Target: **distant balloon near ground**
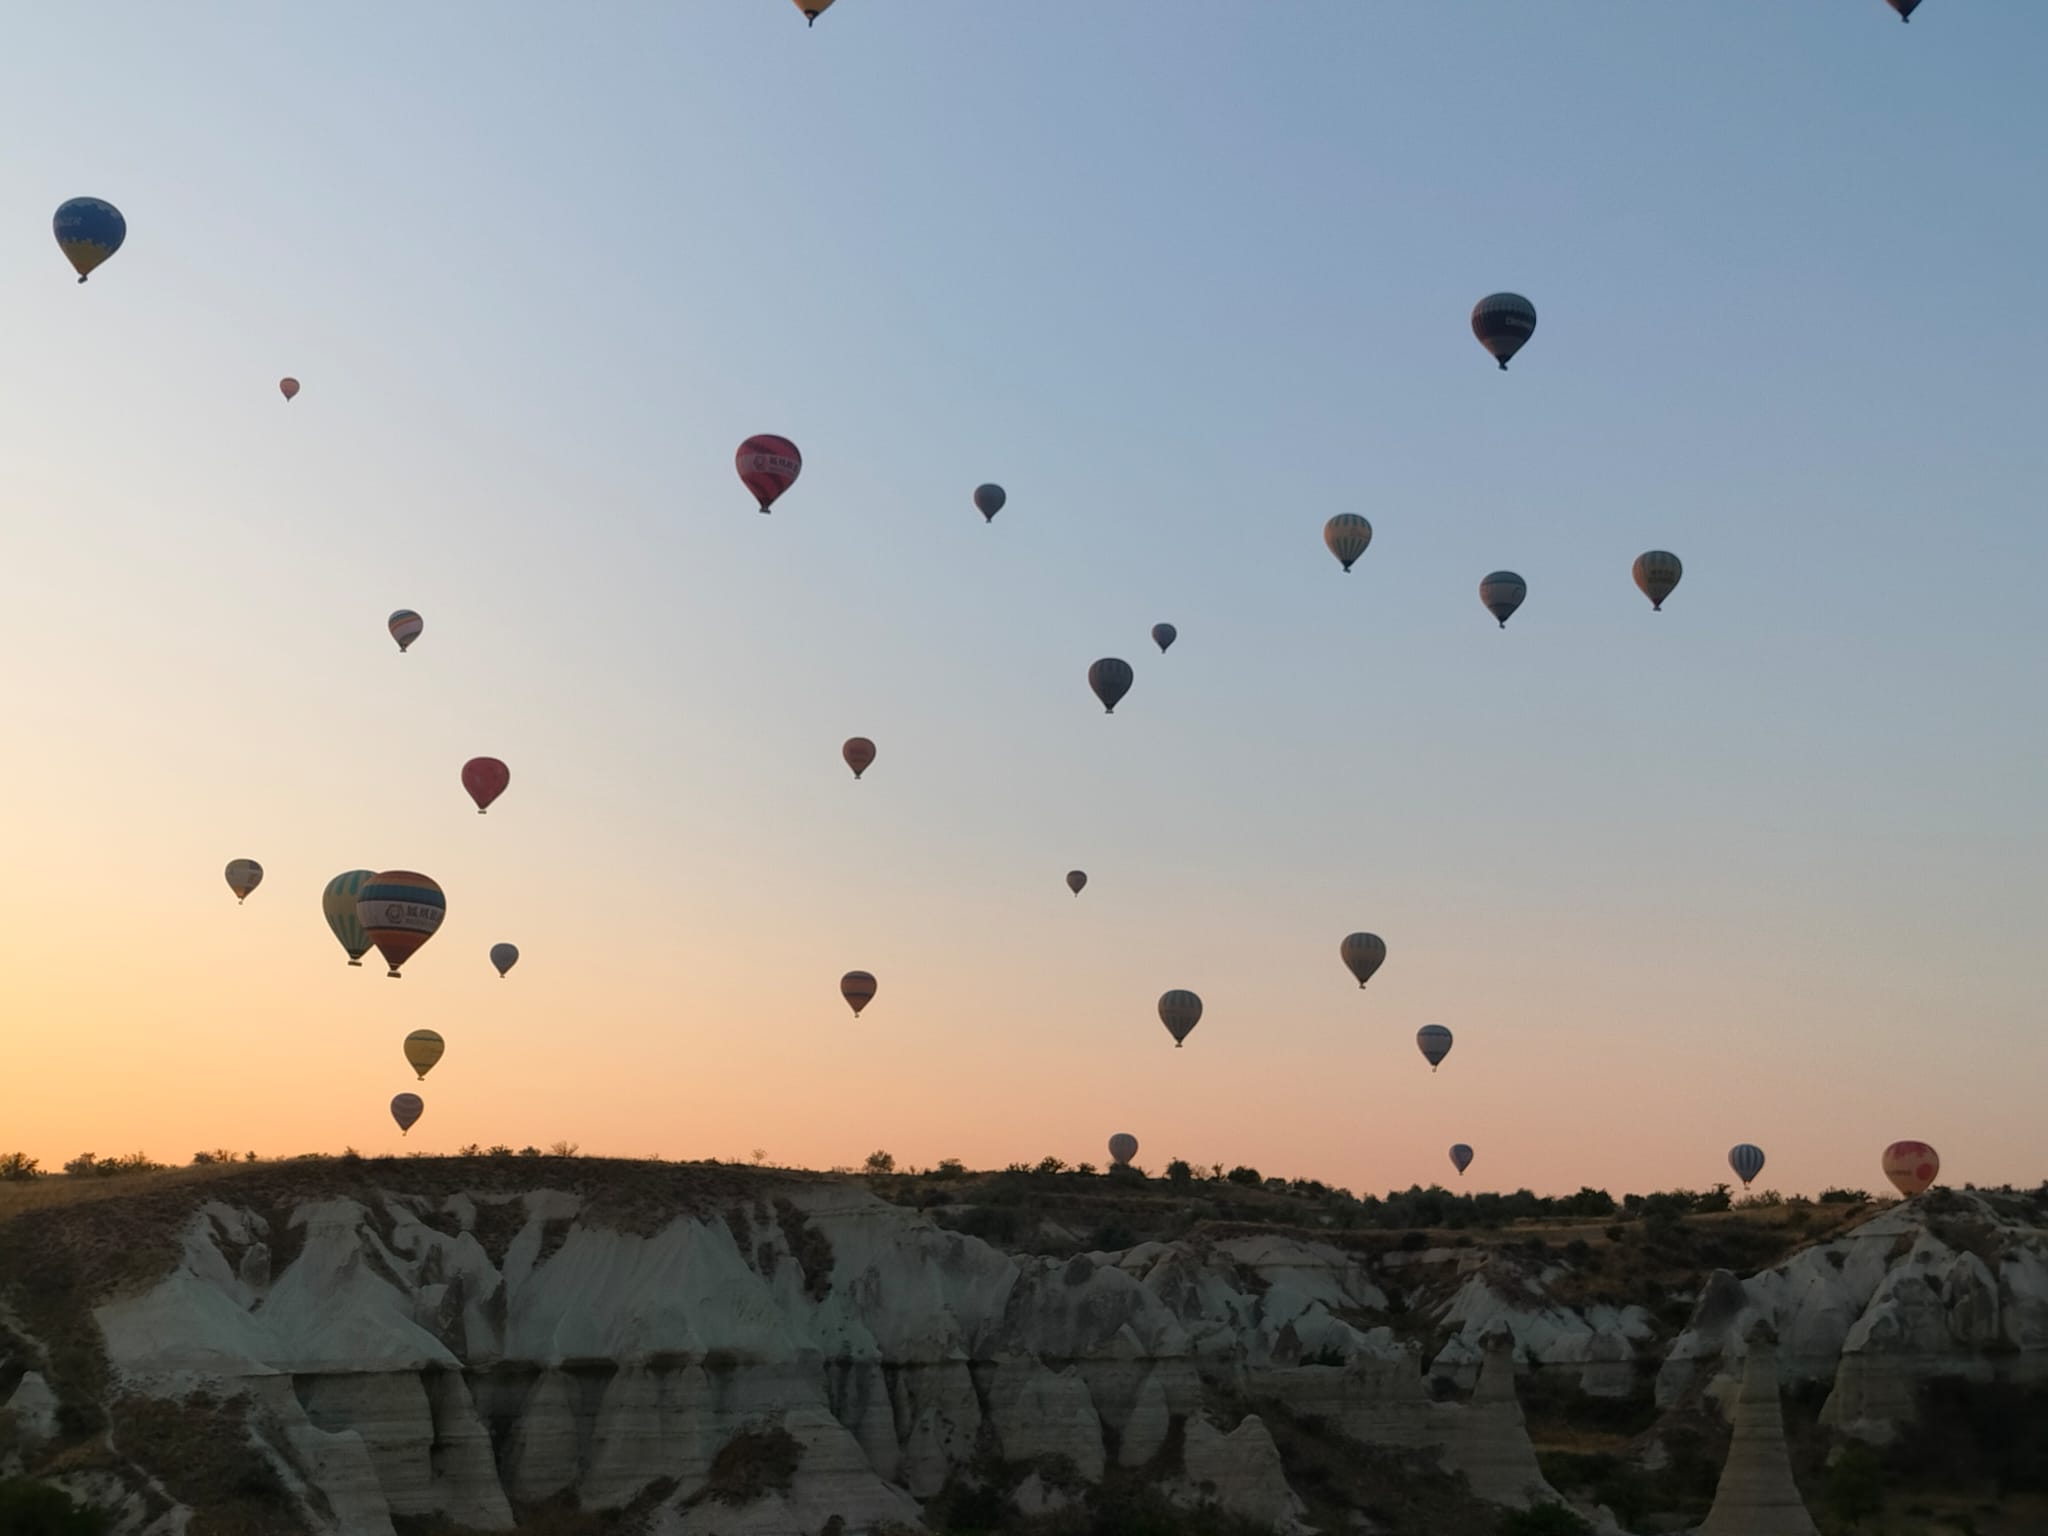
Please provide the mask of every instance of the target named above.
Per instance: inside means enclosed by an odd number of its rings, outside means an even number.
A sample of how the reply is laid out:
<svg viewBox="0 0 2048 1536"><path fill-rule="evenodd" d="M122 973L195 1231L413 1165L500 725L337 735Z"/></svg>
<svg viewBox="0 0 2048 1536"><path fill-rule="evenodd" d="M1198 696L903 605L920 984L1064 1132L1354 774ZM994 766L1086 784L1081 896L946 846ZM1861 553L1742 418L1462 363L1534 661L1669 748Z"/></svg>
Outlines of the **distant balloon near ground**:
<svg viewBox="0 0 2048 1536"><path fill-rule="evenodd" d="M1452 1032L1442 1025L1427 1025L1418 1031L1416 1038L1418 1048L1430 1064L1434 1072L1449 1053L1453 1044Z"/></svg>
<svg viewBox="0 0 2048 1536"><path fill-rule="evenodd" d="M1519 575L1511 571L1494 571L1483 579L1479 588L1482 603L1497 620L1503 630L1509 617L1520 607L1527 593L1526 583Z"/></svg>
<svg viewBox="0 0 2048 1536"><path fill-rule="evenodd" d="M446 912L445 894L431 878L411 871L393 870L377 873L362 885L357 897L357 915L366 935L388 961L388 978L400 979L400 967L437 932Z"/></svg>
<svg viewBox="0 0 2048 1536"><path fill-rule="evenodd" d="M1092 664L1088 673L1089 686L1104 705L1106 713L1113 714L1115 706L1128 694L1134 680L1134 672L1128 663L1118 658L1103 658Z"/></svg>
<svg viewBox="0 0 2048 1536"><path fill-rule="evenodd" d="M1151 634L1161 653L1167 652L1177 638L1177 629L1173 624L1163 622L1153 626Z"/></svg>
<svg viewBox="0 0 2048 1536"><path fill-rule="evenodd" d="M846 972L841 981L842 995L857 1018L877 993L877 980L872 974L857 970Z"/></svg>
<svg viewBox="0 0 2048 1536"><path fill-rule="evenodd" d="M1387 952L1385 943L1378 935L1366 932L1356 932L1347 936L1340 944L1340 956L1362 989L1385 961Z"/></svg>
<svg viewBox="0 0 2048 1536"><path fill-rule="evenodd" d="M1475 1158L1473 1150L1469 1145L1460 1143L1452 1146L1449 1151L1450 1159L1459 1175L1463 1176Z"/></svg>
<svg viewBox="0 0 2048 1536"><path fill-rule="evenodd" d="M72 198L59 206L53 220L53 232L62 252L78 274L79 283L85 283L90 273L119 250L125 240L126 229L125 218L114 205L98 198Z"/></svg>
<svg viewBox="0 0 2048 1536"><path fill-rule="evenodd" d="M1198 1023L1203 1013L1203 1001L1192 991L1177 989L1164 993L1159 1000L1158 1009L1160 1019L1174 1039L1178 1049L1182 1046L1186 1037Z"/></svg>
<svg viewBox="0 0 2048 1536"><path fill-rule="evenodd" d="M1133 1136L1126 1133L1118 1133L1109 1138L1108 1149L1114 1165L1120 1167L1128 1167L1139 1151L1139 1141Z"/></svg>
<svg viewBox="0 0 2048 1536"><path fill-rule="evenodd" d="M1528 299L1518 294L1503 292L1490 295L1477 302L1471 316L1471 326L1475 336L1503 371L1533 334L1537 321L1535 308Z"/></svg>
<svg viewBox="0 0 2048 1536"><path fill-rule="evenodd" d="M801 473L802 461L796 445L787 438L771 434L759 434L744 440L736 454L736 468L742 482L758 501L760 513L769 513L776 501L793 486Z"/></svg>
<svg viewBox="0 0 2048 1536"><path fill-rule="evenodd" d="M365 883L374 878L374 870L360 869L337 874L325 887L322 898L322 910L331 932L344 949L351 967L360 967L362 957L371 947L371 942L358 917L358 896Z"/></svg>
<svg viewBox="0 0 2048 1536"><path fill-rule="evenodd" d="M300 382L295 378L287 376L279 380L280 391L286 401L290 402L300 391Z"/></svg>
<svg viewBox="0 0 2048 1536"><path fill-rule="evenodd" d="M1632 573L1636 585L1653 604L1653 611L1661 611L1662 603L1679 583L1684 570L1678 556L1667 551L1654 550L1643 553L1633 562Z"/></svg>
<svg viewBox="0 0 2048 1536"><path fill-rule="evenodd" d="M1369 547L1373 534L1371 523L1362 516L1350 513L1340 513L1330 518L1324 526L1323 535L1326 546L1341 563L1343 571L1348 574L1354 563Z"/></svg>
<svg viewBox="0 0 2048 1536"><path fill-rule="evenodd" d="M501 942L492 946L488 958L502 980L519 959L520 953L516 946L507 942Z"/></svg>
<svg viewBox="0 0 2048 1536"><path fill-rule="evenodd" d="M224 871L226 882L241 904L263 880L263 870L259 862L251 859L239 858L229 862Z"/></svg>
<svg viewBox="0 0 2048 1536"><path fill-rule="evenodd" d="M1918 1141L1899 1141L1885 1148L1882 1159L1883 1169L1888 1179L1909 1199L1922 1193L1934 1184L1941 1167L1939 1155L1931 1145Z"/></svg>
<svg viewBox="0 0 2048 1536"><path fill-rule="evenodd" d="M1007 496L1005 490L999 485L988 483L977 487L973 494L974 504L984 517L986 523L991 523L994 516L1006 506Z"/></svg>
<svg viewBox="0 0 2048 1536"><path fill-rule="evenodd" d="M876 745L868 738L856 736L845 741L841 754L858 782L864 772L876 758Z"/></svg>
<svg viewBox="0 0 2048 1536"><path fill-rule="evenodd" d="M500 760L489 757L478 757L467 761L461 772L461 783L476 805L479 814L483 814L509 785L509 768Z"/></svg>
<svg viewBox="0 0 2048 1536"><path fill-rule="evenodd" d="M403 1043L403 1054L421 1081L445 1053L445 1043L443 1037L433 1030L421 1029L408 1034Z"/></svg>
<svg viewBox="0 0 2048 1536"><path fill-rule="evenodd" d="M1749 1188L1753 1180L1761 1173L1766 1161L1765 1153L1756 1145L1744 1143L1733 1146L1728 1155L1728 1164L1741 1181L1745 1189Z"/></svg>
<svg viewBox="0 0 2048 1536"><path fill-rule="evenodd" d="M1075 896L1079 895L1088 882L1088 875L1082 870L1070 870L1066 877L1066 883Z"/></svg>
<svg viewBox="0 0 2048 1536"><path fill-rule="evenodd" d="M390 615L388 621L389 632L403 654L408 650L410 645L423 632L423 621L420 615L412 610L400 609Z"/></svg>
<svg viewBox="0 0 2048 1536"><path fill-rule="evenodd" d="M409 1092L397 1095L391 1100L390 1113L404 1136L421 1117L424 1111L424 1101L417 1095Z"/></svg>

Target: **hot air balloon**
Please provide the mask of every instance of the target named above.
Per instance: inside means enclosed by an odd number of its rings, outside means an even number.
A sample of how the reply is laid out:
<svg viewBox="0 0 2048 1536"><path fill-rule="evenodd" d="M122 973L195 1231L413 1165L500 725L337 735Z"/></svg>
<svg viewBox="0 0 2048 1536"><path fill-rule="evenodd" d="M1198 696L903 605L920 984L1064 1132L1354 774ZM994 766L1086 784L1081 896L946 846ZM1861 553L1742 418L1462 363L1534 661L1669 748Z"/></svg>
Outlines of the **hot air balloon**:
<svg viewBox="0 0 2048 1536"><path fill-rule="evenodd" d="M1164 993L1159 1000L1158 1010L1161 1020L1172 1035L1178 1049L1200 1019L1203 1011L1202 999L1191 991L1176 989Z"/></svg>
<svg viewBox="0 0 2048 1536"><path fill-rule="evenodd" d="M863 1009L876 996L877 982L873 975L864 971L855 970L845 973L841 982L842 995L852 1009L855 1016L859 1017Z"/></svg>
<svg viewBox="0 0 2048 1536"><path fill-rule="evenodd" d="M1353 564L1368 548L1372 538L1372 526L1365 517L1351 513L1339 513L1326 522L1323 532L1325 544L1333 555L1340 560L1344 572L1348 574Z"/></svg>
<svg viewBox="0 0 2048 1536"><path fill-rule="evenodd" d="M1654 550L1643 553L1635 561L1632 568L1633 579L1638 587L1653 603L1653 611L1661 611L1661 605L1680 581L1683 568L1678 556L1666 551Z"/></svg>
<svg viewBox="0 0 2048 1536"><path fill-rule="evenodd" d="M1502 570L1491 573L1480 582L1479 591L1483 604L1497 619L1503 630L1508 619L1522 604L1527 590L1525 581L1514 572Z"/></svg>
<svg viewBox="0 0 2048 1536"><path fill-rule="evenodd" d="M1902 23L1908 23L1912 13L1918 6L1921 0L1888 0L1889 5L1899 14Z"/></svg>
<svg viewBox="0 0 2048 1536"><path fill-rule="evenodd" d="M263 869L257 861L244 858L238 858L229 862L225 869L225 879L231 890L237 896L239 905L263 880Z"/></svg>
<svg viewBox="0 0 2048 1536"><path fill-rule="evenodd" d="M1106 713L1113 714L1115 705L1127 695L1134 679L1133 670L1127 662L1117 658L1103 658L1092 664L1088 672L1089 685L1100 701L1104 703Z"/></svg>
<svg viewBox="0 0 2048 1536"><path fill-rule="evenodd" d="M400 978L400 966L435 934L445 915L445 895L436 882L427 877L410 871L395 870L376 873L363 883L357 895L357 916L367 937L381 952L388 963L388 978Z"/></svg>
<svg viewBox="0 0 2048 1536"><path fill-rule="evenodd" d="M1506 371L1509 361L1531 337L1536 326L1536 312L1529 300L1517 294L1503 292L1486 296L1475 305L1471 318L1472 331L1482 345L1497 361L1501 370Z"/></svg>
<svg viewBox="0 0 2048 1536"><path fill-rule="evenodd" d="M477 805L479 814L485 814L488 806L502 794L509 784L509 768L500 760L489 757L478 757L467 761L460 772L463 786Z"/></svg>
<svg viewBox="0 0 2048 1536"><path fill-rule="evenodd" d="M413 641L418 638L423 629L423 621L420 615L412 610L401 609L392 613L388 620L388 629L403 655Z"/></svg>
<svg viewBox="0 0 2048 1536"><path fill-rule="evenodd" d="M502 942L492 946L489 952L489 959L502 980L519 959L519 950L514 944Z"/></svg>
<svg viewBox="0 0 2048 1536"><path fill-rule="evenodd" d="M1434 1072L1451 1050L1453 1042L1452 1032L1442 1025L1427 1025L1418 1031L1416 1038L1418 1048L1429 1062Z"/></svg>
<svg viewBox="0 0 2048 1536"><path fill-rule="evenodd" d="M1126 1133L1116 1133L1109 1139L1108 1149L1114 1165L1120 1167L1128 1167L1139 1150L1139 1143L1135 1137Z"/></svg>
<svg viewBox="0 0 2048 1536"><path fill-rule="evenodd" d="M801 455L795 444L786 438L771 434L760 434L748 438L740 446L736 455L736 468L742 482L758 501L760 513L768 513L777 499L795 483L801 471Z"/></svg>
<svg viewBox="0 0 2048 1536"><path fill-rule="evenodd" d="M991 483L978 486L972 496L976 507L983 515L986 523L992 523L993 517L1006 505L1007 497L1005 490L999 485Z"/></svg>
<svg viewBox="0 0 2048 1536"><path fill-rule="evenodd" d="M1475 1158L1473 1150L1469 1145L1460 1143L1452 1146L1449 1152L1450 1159L1461 1177Z"/></svg>
<svg viewBox="0 0 2048 1536"><path fill-rule="evenodd" d="M867 767L871 765L876 756L876 745L868 738L857 736L846 740L842 749L842 755L858 782Z"/></svg>
<svg viewBox="0 0 2048 1536"><path fill-rule="evenodd" d="M1340 954L1343 961L1357 980L1362 990L1386 959L1386 947L1384 941L1377 935L1365 932L1356 932L1345 937L1340 944Z"/></svg>
<svg viewBox="0 0 2048 1536"><path fill-rule="evenodd" d="M443 1037L433 1030L419 1029L408 1034L403 1043L404 1057L422 1080L444 1054L445 1044Z"/></svg>
<svg viewBox="0 0 2048 1536"><path fill-rule="evenodd" d="M287 376L278 381L280 390L287 402L291 401L300 391L300 382L295 378Z"/></svg>
<svg viewBox="0 0 2048 1536"><path fill-rule="evenodd" d="M113 205L98 198L81 197L71 199L60 205L53 219L54 234L61 250L79 275L78 280L82 285L94 269L117 252L125 240L126 228L124 216Z"/></svg>
<svg viewBox="0 0 2048 1536"><path fill-rule="evenodd" d="M1940 1158L1932 1146L1920 1141L1899 1141L1888 1146L1883 1153L1882 1164L1887 1178L1909 1199L1922 1193L1934 1183L1940 1168Z"/></svg>
<svg viewBox="0 0 2048 1536"><path fill-rule="evenodd" d="M1163 622L1153 626L1151 633L1154 640L1162 654L1168 650L1177 638L1177 630L1173 624Z"/></svg>
<svg viewBox="0 0 2048 1536"><path fill-rule="evenodd" d="M1734 1146L1728 1154L1728 1162L1747 1190L1765 1165L1766 1158L1763 1150L1752 1144L1745 1143Z"/></svg>
<svg viewBox="0 0 2048 1536"><path fill-rule="evenodd" d="M399 1126L403 1136L420 1119L424 1111L424 1102L418 1095L409 1092L397 1095L391 1100L390 1111L393 1119Z"/></svg>
<svg viewBox="0 0 2048 1536"><path fill-rule="evenodd" d="M372 944L358 916L358 895L365 883L375 876L371 870L353 870L337 875L327 884L322 897L323 914L332 932L347 954L349 966L359 967L363 956Z"/></svg>
<svg viewBox="0 0 2048 1536"><path fill-rule="evenodd" d="M1078 896L1088 882L1088 877L1085 872L1077 869L1069 871L1066 877L1066 882L1074 895Z"/></svg>
<svg viewBox="0 0 2048 1536"><path fill-rule="evenodd" d="M834 0L794 0L807 19L807 27L813 25L818 16L830 7Z"/></svg>

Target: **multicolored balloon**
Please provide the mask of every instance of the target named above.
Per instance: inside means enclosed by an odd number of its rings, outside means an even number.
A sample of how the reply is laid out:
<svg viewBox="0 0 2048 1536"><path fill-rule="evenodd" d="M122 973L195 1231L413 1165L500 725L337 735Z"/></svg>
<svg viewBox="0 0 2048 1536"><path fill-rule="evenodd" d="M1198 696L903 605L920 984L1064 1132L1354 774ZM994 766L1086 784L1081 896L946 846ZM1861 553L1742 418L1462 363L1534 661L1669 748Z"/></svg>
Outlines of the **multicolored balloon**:
<svg viewBox="0 0 2048 1536"><path fill-rule="evenodd" d="M1502 372L1533 334L1537 321L1536 311L1529 300L1518 294L1502 292L1487 296L1476 304L1471 316L1472 331L1481 344L1497 361Z"/></svg>
<svg viewBox="0 0 2048 1536"><path fill-rule="evenodd" d="M507 942L501 942L493 945L489 952L489 960L496 970L501 980L509 971L517 962L521 953L516 946Z"/></svg>
<svg viewBox="0 0 2048 1536"><path fill-rule="evenodd" d="M126 226L124 217L114 205L98 198L81 197L70 199L59 206L53 220L53 231L61 250L78 274L78 282L84 284L91 272L120 249L125 240Z"/></svg>
<svg viewBox="0 0 2048 1536"><path fill-rule="evenodd" d="M1418 1031L1416 1038L1417 1046L1431 1066L1433 1073L1449 1053L1453 1044L1452 1032L1442 1025L1427 1025Z"/></svg>
<svg viewBox="0 0 2048 1536"><path fill-rule="evenodd" d="M1161 653L1166 653L1177 638L1177 630L1174 625L1162 622L1153 626L1151 634Z"/></svg>
<svg viewBox="0 0 2048 1536"><path fill-rule="evenodd" d="M807 18L807 27L813 25L818 17L833 4L835 0L794 0L797 6Z"/></svg>
<svg viewBox="0 0 2048 1536"><path fill-rule="evenodd" d="M404 1136L421 1117L424 1111L424 1101L416 1094L408 1092L397 1095L391 1100L390 1113Z"/></svg>
<svg viewBox="0 0 2048 1536"><path fill-rule="evenodd" d="M974 504L984 517L985 523L992 523L993 517L1006 505L1007 497L1005 490L999 485L988 483L977 487L973 494Z"/></svg>
<svg viewBox="0 0 2048 1536"><path fill-rule="evenodd" d="M364 932L388 962L388 978L400 979L400 966L436 933L445 916L445 895L437 883L424 875L402 869L373 874L357 892L356 911Z"/></svg>
<svg viewBox="0 0 2048 1536"><path fill-rule="evenodd" d="M1521 605L1526 595L1527 587L1523 579L1515 572L1502 570L1491 573L1480 582L1479 592L1483 604L1504 629L1507 620Z"/></svg>
<svg viewBox="0 0 2048 1536"><path fill-rule="evenodd" d="M301 386L297 378L286 376L279 381L279 388L286 401L290 402L300 391Z"/></svg>
<svg viewBox="0 0 2048 1536"><path fill-rule="evenodd" d="M1459 1143L1452 1146L1449 1151L1449 1157L1461 1178L1474 1160L1474 1151L1468 1144Z"/></svg>
<svg viewBox="0 0 2048 1536"><path fill-rule="evenodd" d="M1728 1154L1728 1164L1747 1189L1762 1170L1766 1161L1764 1150L1752 1144L1745 1143L1734 1146Z"/></svg>
<svg viewBox="0 0 2048 1536"><path fill-rule="evenodd" d="M1079 895L1088 882L1088 875L1083 871L1076 869L1068 872L1066 876L1066 882L1075 897Z"/></svg>
<svg viewBox="0 0 2048 1536"><path fill-rule="evenodd" d="M426 1075L444 1054L445 1042L440 1033L427 1029L418 1029L407 1035L403 1043L403 1053L409 1065L413 1067L419 1079L423 1081Z"/></svg>
<svg viewBox="0 0 2048 1536"><path fill-rule="evenodd" d="M758 434L745 440L736 452L736 467L740 479L757 500L760 513L769 513L775 501L793 485L800 475L802 464L800 453L793 441L775 434Z"/></svg>
<svg viewBox="0 0 2048 1536"><path fill-rule="evenodd" d="M510 776L508 766L500 760L489 757L478 757L467 761L460 772L463 786L477 806L479 814L485 814L488 807L508 788Z"/></svg>
<svg viewBox="0 0 2048 1536"><path fill-rule="evenodd" d="M866 769L876 758L876 745L868 738L858 736L845 740L841 754L858 782Z"/></svg>
<svg viewBox="0 0 2048 1536"><path fill-rule="evenodd" d="M1918 1141L1899 1141L1888 1146L1883 1153L1882 1164L1887 1177L1908 1200L1933 1186L1941 1167L1939 1155L1931 1145Z"/></svg>
<svg viewBox="0 0 2048 1536"><path fill-rule="evenodd" d="M1643 553L1633 562L1632 573L1636 585L1653 604L1653 611L1661 611L1661 605L1680 581L1683 570L1679 557L1667 551L1655 550Z"/></svg>
<svg viewBox="0 0 2048 1536"><path fill-rule="evenodd" d="M344 949L351 967L360 967L362 957L371 947L371 942L359 918L358 897L363 886L374 877L374 872L365 868L341 873L328 882L322 897L323 914L332 933Z"/></svg>
<svg viewBox="0 0 2048 1536"><path fill-rule="evenodd" d="M1120 1167L1128 1167L1138 1153L1139 1143L1135 1137L1127 1133L1118 1133L1111 1136L1108 1142L1108 1150L1114 1165Z"/></svg>
<svg viewBox="0 0 2048 1536"><path fill-rule="evenodd" d="M1369 547L1373 534L1371 523L1362 516L1350 513L1340 513L1330 518L1325 524L1323 535L1326 546L1340 562L1345 573L1349 574L1354 563Z"/></svg>
<svg viewBox="0 0 2048 1536"><path fill-rule="evenodd" d="M263 880L263 870L259 862L251 859L237 858L229 862L225 868L225 879L231 890L237 896L239 905Z"/></svg>
<svg viewBox="0 0 2048 1536"><path fill-rule="evenodd" d="M408 650L411 643L418 638L423 630L423 621L420 615L412 610L401 609L392 613L388 620L388 629L403 655Z"/></svg>
<svg viewBox="0 0 2048 1536"><path fill-rule="evenodd" d="M1345 937L1340 943L1340 956L1362 989L1385 961L1387 952L1385 943L1379 936L1366 932L1355 932Z"/></svg>
<svg viewBox="0 0 2048 1536"><path fill-rule="evenodd" d="M877 993L877 980L871 973L856 970L845 973L841 982L842 995L857 1018Z"/></svg>
<svg viewBox="0 0 2048 1536"><path fill-rule="evenodd" d="M1186 1037L1198 1023L1203 1013L1203 1001L1193 992L1181 988L1165 992L1158 1001L1159 1017L1174 1039L1177 1048L1181 1048Z"/></svg>
<svg viewBox="0 0 2048 1536"><path fill-rule="evenodd" d="M1088 672L1088 684L1105 707L1106 713L1113 714L1115 705L1126 696L1134 680L1133 670L1127 662L1117 658L1103 658L1092 664Z"/></svg>

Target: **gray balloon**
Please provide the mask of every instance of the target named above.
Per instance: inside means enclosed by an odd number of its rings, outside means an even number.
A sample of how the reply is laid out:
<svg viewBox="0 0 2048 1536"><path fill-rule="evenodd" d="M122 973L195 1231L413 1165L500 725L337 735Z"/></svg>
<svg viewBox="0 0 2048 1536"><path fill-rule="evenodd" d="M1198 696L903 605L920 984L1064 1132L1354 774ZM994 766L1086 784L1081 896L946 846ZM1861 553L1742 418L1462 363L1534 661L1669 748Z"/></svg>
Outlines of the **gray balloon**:
<svg viewBox="0 0 2048 1536"><path fill-rule="evenodd" d="M1126 1133L1118 1133L1109 1138L1108 1149L1116 1166L1128 1166L1139 1150L1139 1144L1136 1138Z"/></svg>
<svg viewBox="0 0 2048 1536"><path fill-rule="evenodd" d="M1483 605L1497 618L1503 630L1508 619L1521 605L1528 589L1523 578L1511 571L1500 570L1491 573L1482 580L1479 590Z"/></svg>
<svg viewBox="0 0 2048 1536"><path fill-rule="evenodd" d="M991 482L977 487L973 496L974 504L983 514L986 522L992 522L993 517L1005 506L1007 498L1006 493L1002 487Z"/></svg>

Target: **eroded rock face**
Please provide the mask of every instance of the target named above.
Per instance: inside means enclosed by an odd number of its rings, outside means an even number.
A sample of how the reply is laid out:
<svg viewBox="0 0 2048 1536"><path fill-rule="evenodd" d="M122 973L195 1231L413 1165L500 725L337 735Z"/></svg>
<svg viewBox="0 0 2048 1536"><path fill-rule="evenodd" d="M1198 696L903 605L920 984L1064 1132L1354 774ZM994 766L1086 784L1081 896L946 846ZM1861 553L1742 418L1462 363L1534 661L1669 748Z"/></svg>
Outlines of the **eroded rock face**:
<svg viewBox="0 0 2048 1536"><path fill-rule="evenodd" d="M1734 1406L1731 1446L1708 1518L1696 1536L1820 1536L1794 1481L1785 1435L1774 1341L1768 1324L1756 1322L1745 1335L1746 1361L1742 1385Z"/></svg>
<svg viewBox="0 0 2048 1536"><path fill-rule="evenodd" d="M307 1201L276 1231L257 1213L214 1203L187 1225L179 1267L155 1287L97 1310L111 1361L127 1389L176 1397L203 1387L248 1396L254 1429L315 1528L342 1536L390 1536L393 1516L440 1517L474 1530L510 1529L515 1506L565 1496L592 1510L634 1507L667 1536L813 1536L832 1522L850 1536L885 1525L921 1530L919 1504L986 1454L1096 1481L1114 1464L1159 1471L1174 1498L1216 1504L1287 1531L1302 1515L1271 1434L1258 1416L1213 1409L1225 1391L1330 1416L1358 1439L1437 1451L1485 1497L1516 1506L1546 1495L1513 1394L1512 1331L1499 1328L1472 1404L1430 1402L1415 1353L1372 1319L1388 1299L1363 1262L1338 1250L1282 1236L1171 1244L1059 1260L1006 1254L842 1183L790 1183L775 1194L637 1233L585 1217L579 1200L561 1192ZM720 1455L769 1426L800 1448L788 1477L737 1500L721 1495ZM1033 1495L1051 1507L1056 1483L1041 1479Z"/></svg>

